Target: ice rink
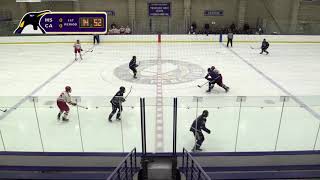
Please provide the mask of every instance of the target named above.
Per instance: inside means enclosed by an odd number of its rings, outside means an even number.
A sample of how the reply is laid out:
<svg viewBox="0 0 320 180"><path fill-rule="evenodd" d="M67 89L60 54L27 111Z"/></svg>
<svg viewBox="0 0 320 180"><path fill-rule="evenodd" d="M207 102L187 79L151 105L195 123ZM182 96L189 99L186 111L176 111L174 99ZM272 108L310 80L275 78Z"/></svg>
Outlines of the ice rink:
<svg viewBox="0 0 320 180"><path fill-rule="evenodd" d="M192 122L205 108L209 110L207 126L213 133L204 135L206 139L202 147L206 152L227 151L256 151L307 150L320 149L319 139L320 111L320 62L320 44L279 43L275 44L270 43L269 55L259 55L258 43L234 43L234 47L228 48L222 43L104 43L94 47L93 52L86 53L82 61L74 61L73 44L68 43L54 44L0 44L0 51L0 107L9 111L0 113L0 123L1 137L0 150L13 151L54 151L117 152L128 151L136 146L141 152L139 97L146 97L147 150L151 152L168 152L172 150L172 131L173 97L178 97L178 116L177 149L181 152L183 147L191 149L195 140L189 129ZM72 96L78 97L78 103L89 107L88 110L71 106L69 122L57 121L56 116L58 112L55 101L66 85L72 86ZM109 101L121 86L125 86L128 92L132 85L132 91L125 103L121 121L108 122L107 117L111 110ZM196 86L205 83L206 69L213 65L222 73L224 82L231 89L227 94L217 84L212 93L206 93L207 86L200 88ZM140 64L138 78L133 80L128 64L134 54ZM92 44L83 44L83 49L91 48ZM292 96L287 99L282 96Z"/></svg>

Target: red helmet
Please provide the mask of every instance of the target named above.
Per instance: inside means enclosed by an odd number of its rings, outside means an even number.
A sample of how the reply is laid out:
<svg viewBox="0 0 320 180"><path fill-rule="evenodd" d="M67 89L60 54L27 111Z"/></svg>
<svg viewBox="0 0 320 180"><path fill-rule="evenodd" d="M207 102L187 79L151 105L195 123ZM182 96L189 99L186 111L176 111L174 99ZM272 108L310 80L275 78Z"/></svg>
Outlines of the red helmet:
<svg viewBox="0 0 320 180"><path fill-rule="evenodd" d="M65 88L66 92L70 93L72 89L71 88L70 86L66 86Z"/></svg>

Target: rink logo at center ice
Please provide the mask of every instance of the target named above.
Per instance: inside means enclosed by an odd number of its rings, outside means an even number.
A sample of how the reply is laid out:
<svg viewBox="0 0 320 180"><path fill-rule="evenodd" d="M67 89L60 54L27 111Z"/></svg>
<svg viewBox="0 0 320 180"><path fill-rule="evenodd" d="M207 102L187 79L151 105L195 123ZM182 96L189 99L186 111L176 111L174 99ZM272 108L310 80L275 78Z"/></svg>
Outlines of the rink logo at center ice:
<svg viewBox="0 0 320 180"><path fill-rule="evenodd" d="M184 83L192 81L203 78L205 71L203 68L198 65L187 62L175 60L161 60L161 74L162 84L166 85L167 84L173 84ZM137 75L137 79L134 79L132 73L128 67L128 64L121 65L114 69L114 75L118 78L122 80L143 84L157 84L157 60L144 60L139 62L140 64L137 69L138 71ZM106 74L105 72L101 75Z"/></svg>

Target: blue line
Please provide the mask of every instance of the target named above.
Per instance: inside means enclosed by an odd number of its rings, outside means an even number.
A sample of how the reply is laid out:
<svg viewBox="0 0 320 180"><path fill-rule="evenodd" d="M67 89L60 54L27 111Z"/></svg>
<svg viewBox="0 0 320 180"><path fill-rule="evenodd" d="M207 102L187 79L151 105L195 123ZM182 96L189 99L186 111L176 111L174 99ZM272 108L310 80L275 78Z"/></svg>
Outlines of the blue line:
<svg viewBox="0 0 320 180"><path fill-rule="evenodd" d="M305 109L317 119L320 121L320 115L313 110L307 105L302 101L288 91L280 85L275 81L266 75L261 71L257 68L242 57L237 53L231 49L226 47L224 44L225 49L226 48L235 55L239 58L245 63L248 65L258 73L265 78L275 86L277 87L281 90L288 95L302 107Z"/></svg>
<svg viewBox="0 0 320 180"><path fill-rule="evenodd" d="M33 95L45 86L51 81L61 74L64 71L72 65L75 61L73 61L66 66L60 70L39 86L26 96L17 103L12 107L5 113L4 113L0 116L0 120L4 119L7 115L16 110L19 106L25 102Z"/></svg>

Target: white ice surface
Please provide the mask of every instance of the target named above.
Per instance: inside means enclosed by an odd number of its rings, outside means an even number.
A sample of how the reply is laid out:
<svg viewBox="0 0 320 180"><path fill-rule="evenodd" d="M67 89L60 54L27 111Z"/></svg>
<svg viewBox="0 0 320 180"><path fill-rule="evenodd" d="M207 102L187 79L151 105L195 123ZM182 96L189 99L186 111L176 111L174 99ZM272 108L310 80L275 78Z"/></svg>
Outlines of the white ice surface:
<svg viewBox="0 0 320 180"><path fill-rule="evenodd" d="M3 143L6 150L42 151L41 138L45 151L82 151L81 139L83 143L83 151L127 151L135 146L141 149L139 97L146 97L147 111L147 149L153 152L155 136L155 106L156 86L123 81L114 76L114 69L120 65L127 64L133 55L137 56L137 61L162 59L184 61L197 64L204 69L213 65L223 74L224 83L231 87L230 93L226 93L217 85L212 93L206 93L206 86L200 89L196 85L205 83L204 79L179 84L163 85L164 109L164 149L169 152L172 148L172 97L179 96L178 131L178 148L179 152L183 147L191 148L194 142L193 135L188 131L192 121L204 108L209 110L210 114L207 125L214 133L207 135L203 147L207 151L265 151L282 150L306 150L313 149L319 121L297 103L290 99L283 112L281 126L277 145L276 142L280 119L282 103L279 96L288 95L247 64L223 45L216 43L171 43L163 44L143 43L131 44L121 43L119 44L102 44L96 47L93 52L85 55L83 61L74 63L55 77L53 76L74 61L72 44L30 44L0 45L0 70L1 96L0 107L12 107L26 95L40 96L36 103L38 117L35 116L34 104L29 100L0 120L0 128L3 139L0 145L0 150L4 150ZM260 46L256 44L234 44L232 50L294 96L298 96L316 112L320 114L320 88L319 84L320 76L319 50L320 44L271 44L270 55L260 55L258 50L251 49L250 46ZM89 106L89 110L79 109L79 119L76 107L71 107L70 117L71 121L67 123L57 122L56 118L57 110L55 106L55 99L66 85L72 86L72 96L81 96L81 104ZM113 96L120 86L126 86L128 90L132 84L133 89L129 99L124 106L123 120L119 122L107 123L106 118L111 109L109 99ZM236 96L250 96L243 103L239 119L239 104L236 100ZM175 69L175 65L162 65L162 73L168 72ZM193 101L192 96L207 96L198 105ZM157 72L156 67L151 67L143 71L144 75ZM84 44L83 49L91 48L91 44ZM239 122L238 138L236 140L238 123ZM36 117L39 121L39 131ZM319 149L319 142L315 147Z"/></svg>

